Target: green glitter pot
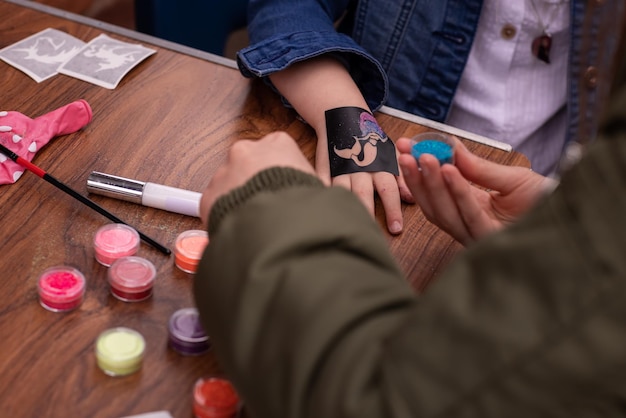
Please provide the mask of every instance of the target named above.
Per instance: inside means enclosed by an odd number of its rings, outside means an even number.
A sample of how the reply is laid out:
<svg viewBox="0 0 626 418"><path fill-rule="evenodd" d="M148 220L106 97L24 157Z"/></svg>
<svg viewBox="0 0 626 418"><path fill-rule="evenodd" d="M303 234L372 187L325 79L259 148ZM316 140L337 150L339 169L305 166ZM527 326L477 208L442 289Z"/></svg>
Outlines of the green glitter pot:
<svg viewBox="0 0 626 418"><path fill-rule="evenodd" d="M441 133L433 132L427 132L415 136L411 139L416 142L411 149L411 155L417 160L419 166L419 157L423 154L430 154L437 158L440 164L454 164L454 142L449 136Z"/></svg>

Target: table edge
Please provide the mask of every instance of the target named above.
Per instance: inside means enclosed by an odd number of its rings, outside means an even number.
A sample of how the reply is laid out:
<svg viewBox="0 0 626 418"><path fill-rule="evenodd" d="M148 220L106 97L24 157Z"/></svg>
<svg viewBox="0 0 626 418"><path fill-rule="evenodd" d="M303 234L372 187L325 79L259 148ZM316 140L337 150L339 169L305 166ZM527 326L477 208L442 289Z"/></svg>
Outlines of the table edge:
<svg viewBox="0 0 626 418"><path fill-rule="evenodd" d="M43 4L28 0L2 0L8 3L11 3L90 26L123 36L134 39L140 42L145 42L180 53L234 69L239 69L235 60L190 47L112 24ZM454 135L508 152L512 151L511 145L457 128L388 106L382 106L379 112L404 120Z"/></svg>

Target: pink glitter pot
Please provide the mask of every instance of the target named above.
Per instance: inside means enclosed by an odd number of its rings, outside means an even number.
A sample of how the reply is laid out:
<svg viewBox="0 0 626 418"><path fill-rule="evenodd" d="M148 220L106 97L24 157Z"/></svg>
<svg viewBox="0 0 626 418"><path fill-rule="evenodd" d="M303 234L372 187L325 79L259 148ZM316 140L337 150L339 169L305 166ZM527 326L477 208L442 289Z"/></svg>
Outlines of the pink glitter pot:
<svg viewBox="0 0 626 418"><path fill-rule="evenodd" d="M136 302L144 300L151 296L156 275L156 270L153 264L148 260L141 257L133 256L127 256L115 260L108 271L108 278L111 294L118 299L127 302Z"/></svg>
<svg viewBox="0 0 626 418"><path fill-rule="evenodd" d="M65 266L57 266L45 270L40 276L38 282L38 291L40 299L40 304L46 309L55 312L61 312L73 310L81 304L84 296L86 285L86 281L84 276L81 272L74 268Z"/></svg>
<svg viewBox="0 0 626 418"><path fill-rule="evenodd" d="M117 224L107 224L98 229L94 238L94 247L96 260L103 265L108 267L116 260L123 257L135 255L138 250L140 243L140 237L137 231L128 225L115 223Z"/></svg>

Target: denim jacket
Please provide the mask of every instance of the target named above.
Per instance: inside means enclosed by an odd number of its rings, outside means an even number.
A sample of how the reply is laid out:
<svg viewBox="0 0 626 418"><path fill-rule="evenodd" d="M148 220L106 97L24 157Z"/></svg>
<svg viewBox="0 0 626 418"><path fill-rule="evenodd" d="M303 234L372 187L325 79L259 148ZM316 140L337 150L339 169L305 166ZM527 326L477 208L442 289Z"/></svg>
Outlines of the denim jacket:
<svg viewBox="0 0 626 418"><path fill-rule="evenodd" d="M378 110L383 104L439 122L445 121L469 54L482 7L482 0L251 0L249 7L249 26L250 46L240 51L236 57L243 76L263 78L296 62L331 52L345 62L372 110ZM596 134L599 113L608 93L613 74L611 66L624 25L626 0L570 0L571 41L568 76L568 124L566 141L585 142ZM332 23L342 19L338 31Z"/></svg>

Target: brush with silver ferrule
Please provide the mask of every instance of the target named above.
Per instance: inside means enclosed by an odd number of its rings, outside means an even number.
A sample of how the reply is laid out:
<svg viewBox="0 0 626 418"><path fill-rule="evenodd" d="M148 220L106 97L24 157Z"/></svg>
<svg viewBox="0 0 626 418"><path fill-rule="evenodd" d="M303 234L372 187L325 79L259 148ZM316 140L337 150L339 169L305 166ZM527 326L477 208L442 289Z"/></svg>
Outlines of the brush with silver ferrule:
<svg viewBox="0 0 626 418"><path fill-rule="evenodd" d="M92 193L127 201L172 212L195 217L199 217L199 209L201 193L163 185L149 182L145 182L113 175L95 171L89 175L87 182L87 190Z"/></svg>

